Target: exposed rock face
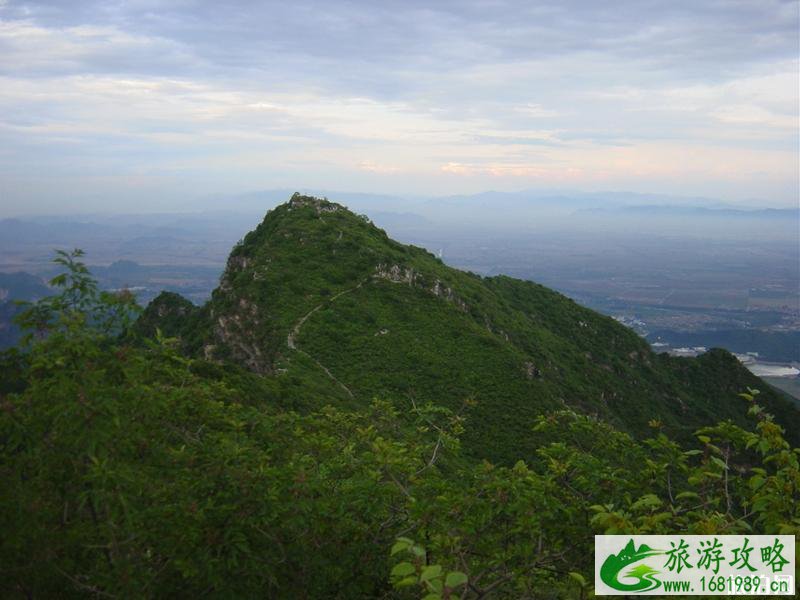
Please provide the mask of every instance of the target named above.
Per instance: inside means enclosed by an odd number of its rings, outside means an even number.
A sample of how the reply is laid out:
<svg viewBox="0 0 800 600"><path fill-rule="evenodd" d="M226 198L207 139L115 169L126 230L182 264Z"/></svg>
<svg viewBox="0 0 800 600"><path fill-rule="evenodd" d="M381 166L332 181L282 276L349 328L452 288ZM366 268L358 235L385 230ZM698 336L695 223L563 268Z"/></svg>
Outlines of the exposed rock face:
<svg viewBox="0 0 800 600"><path fill-rule="evenodd" d="M211 337L202 347L203 356L208 360L215 360L229 356L252 371L263 374L273 373L272 361L264 341L259 334L264 318L257 303L249 298L247 294L235 282L243 273L254 280L259 279L259 274L266 270L267 265L259 265L253 257L240 253L232 253L229 257L218 289L236 301L232 305L228 304L216 310L212 309L210 315L212 320Z"/></svg>
<svg viewBox="0 0 800 600"><path fill-rule="evenodd" d="M452 288L444 284L438 279L436 279L430 291L436 296L454 304L463 312L468 312L469 310L468 305L456 294L454 292Z"/></svg>
<svg viewBox="0 0 800 600"><path fill-rule="evenodd" d="M268 320L266 308L258 305L251 294L245 291L246 281L262 281L266 279L271 267L271 259L266 257L255 258L246 247L234 251L229 257L218 289L227 296L235 298L237 302L232 306L228 303L211 312L212 324L211 331L212 337L201 349L207 359L232 358L256 373L269 374L274 372L274 344L269 343L262 327ZM342 206L324 199L294 194L285 207L289 211L311 208L320 216L347 210ZM300 246L305 245L306 239L290 231L275 233L289 239L295 238Z"/></svg>
<svg viewBox="0 0 800 600"><path fill-rule="evenodd" d="M454 293L452 289L444 284L438 279L436 279L430 291L436 296L444 299L455 304L464 312L468 312L468 306L463 300Z"/></svg>
<svg viewBox="0 0 800 600"><path fill-rule="evenodd" d="M214 337L218 344L204 347L206 355L213 355L215 346L219 345L228 348L233 357L241 362L250 370L260 373L271 373L271 366L261 350L262 343L255 334L261 321L257 305L244 298L240 298L237 307L231 313L224 315L215 315L215 324L213 330Z"/></svg>
<svg viewBox="0 0 800 600"><path fill-rule="evenodd" d="M344 207L338 204L331 202L326 199L322 199L309 196L305 196L295 193L289 201L288 206L290 210L302 207L311 207L315 209L318 215L325 213L330 213L337 212L344 209Z"/></svg>
<svg viewBox="0 0 800 600"><path fill-rule="evenodd" d="M220 289L224 291L230 291L232 288L232 281L237 274L248 268L251 264L251 260L249 257L241 255L231 255L228 259L225 270L220 281Z"/></svg>
<svg viewBox="0 0 800 600"><path fill-rule="evenodd" d="M415 286L425 290L433 295L446 301L454 304L463 312L468 312L470 307L448 286L438 279L435 279L433 284L430 288L426 288L424 284L425 278L422 274L416 271L412 268L396 264L389 265L385 264L378 264L372 277L375 279L383 279L395 283L402 283L411 286Z"/></svg>
<svg viewBox="0 0 800 600"><path fill-rule="evenodd" d="M536 366L533 362L528 361L524 363L524 369L527 379L536 379L541 378L542 374L541 370L538 368Z"/></svg>
<svg viewBox="0 0 800 600"><path fill-rule="evenodd" d="M373 277L387 280L394 283L405 283L409 285L415 285L419 277L419 273L410 268L401 266L397 264L391 265L379 264L376 268Z"/></svg>

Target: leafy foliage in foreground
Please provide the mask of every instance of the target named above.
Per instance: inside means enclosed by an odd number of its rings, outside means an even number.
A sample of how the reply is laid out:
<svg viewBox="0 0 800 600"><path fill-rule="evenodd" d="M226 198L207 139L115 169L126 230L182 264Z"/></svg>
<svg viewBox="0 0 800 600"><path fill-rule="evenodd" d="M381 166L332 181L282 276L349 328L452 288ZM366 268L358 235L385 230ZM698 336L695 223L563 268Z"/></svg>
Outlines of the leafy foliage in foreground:
<svg viewBox="0 0 800 600"><path fill-rule="evenodd" d="M32 301L47 295L50 291L38 277L24 272L0 273L0 351L16 346L20 342L21 333L19 329L13 322L15 316L21 312L19 301Z"/></svg>
<svg viewBox="0 0 800 600"><path fill-rule="evenodd" d="M400 409L383 400L357 410L328 407L302 414L251 401L260 392L244 374L227 378L202 361L184 357L162 336L142 347L117 336L130 314L129 299L99 294L76 256L64 256L63 293L30 308L24 319L40 328L20 369L25 386L2 397L0 415L0 596L9 597L417 598L572 598L590 594L594 532L800 533L800 451L786 443L781 427L755 403L755 391L745 394L754 428L746 429L727 421L699 430L689 448L666 437L657 421L651 422L652 437L641 441L595 418L567 410L549 413L527 424L538 451L527 461L503 467L463 455L460 440L469 429L468 404L457 412L429 404Z"/></svg>

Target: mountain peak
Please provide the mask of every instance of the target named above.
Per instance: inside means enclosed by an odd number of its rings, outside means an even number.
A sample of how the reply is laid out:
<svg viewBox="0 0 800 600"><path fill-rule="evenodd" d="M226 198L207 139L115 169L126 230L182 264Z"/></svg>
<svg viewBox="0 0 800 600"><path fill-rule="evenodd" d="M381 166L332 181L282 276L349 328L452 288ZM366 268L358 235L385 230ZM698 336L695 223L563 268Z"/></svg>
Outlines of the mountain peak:
<svg viewBox="0 0 800 600"><path fill-rule="evenodd" d="M290 382L283 395L302 398L291 405L338 402L359 405L379 397L431 402L458 410L468 400L469 432L464 441L471 453L498 461L512 460L537 449L529 424L541 413L559 408L597 415L631 432L648 432L648 422L654 418L682 433L688 426L722 416L743 422L746 414L735 398L742 389L758 386L758 380L734 360L720 360L713 354L690 362L653 353L646 342L629 329L543 286L506 277L484 278L452 268L426 250L396 242L362 216L326 199L296 194L273 210L233 248L219 286L206 306L185 314L183 328L176 328L188 352L216 363L235 363L274 382ZM171 316L175 312L153 310L155 327L159 311ZM691 384L713 380L715 385Z"/></svg>
<svg viewBox="0 0 800 600"><path fill-rule="evenodd" d="M214 291L207 309L212 322L208 332L210 338L203 346L203 355L217 359L235 359L258 373L274 373L279 367L277 363L291 351L289 333L299 319L332 297L365 281L383 265L404 264L411 254L433 256L423 250L409 248L391 240L384 231L373 225L367 217L353 213L344 206L324 199L295 193L288 201L269 211L259 225L245 236L232 250L218 288Z"/></svg>
<svg viewBox="0 0 800 600"><path fill-rule="evenodd" d="M310 207L316 210L317 214L329 212L336 212L340 210L347 210L344 206L330 201L326 198L321 198L305 195L295 192L287 203L289 209L293 209L305 207Z"/></svg>
<svg viewBox="0 0 800 600"><path fill-rule="evenodd" d="M367 238L384 241L390 240L384 231L374 226L366 216L356 214L343 205L321 198L294 193L288 201L268 211L261 224L234 247L231 256L246 254L258 254L259 246L267 245L274 248L281 245L293 245L308 246L312 239L324 240L332 236L337 243L348 237L363 241Z"/></svg>

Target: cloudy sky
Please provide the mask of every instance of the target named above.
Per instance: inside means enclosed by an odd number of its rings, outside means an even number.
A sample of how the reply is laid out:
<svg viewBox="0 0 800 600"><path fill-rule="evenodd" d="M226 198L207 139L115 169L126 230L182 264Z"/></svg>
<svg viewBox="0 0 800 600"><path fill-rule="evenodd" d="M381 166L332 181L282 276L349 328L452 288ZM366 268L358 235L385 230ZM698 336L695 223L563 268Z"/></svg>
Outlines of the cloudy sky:
<svg viewBox="0 0 800 600"><path fill-rule="evenodd" d="M35 2L0 0L0 213L171 209L203 195L273 188L315 188L405 194L442 194L529 189L624 190L718 197L730 201L789 207L798 202L798 10L798 1L765 0L573 1L546 3L500 0L224 2L182 0L78 1Z"/></svg>

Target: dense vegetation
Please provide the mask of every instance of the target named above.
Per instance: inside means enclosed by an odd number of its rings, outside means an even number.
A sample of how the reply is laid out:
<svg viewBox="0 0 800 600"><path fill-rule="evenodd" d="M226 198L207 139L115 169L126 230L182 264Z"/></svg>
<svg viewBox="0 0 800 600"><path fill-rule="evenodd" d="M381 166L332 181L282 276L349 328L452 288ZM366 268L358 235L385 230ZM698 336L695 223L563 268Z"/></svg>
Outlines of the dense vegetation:
<svg viewBox="0 0 800 600"><path fill-rule="evenodd" d="M563 409L595 415L636 436L643 435L651 418L659 419L667 433L685 442L698 426L726 417L743 426L747 421L745 408L734 399L741 390L762 385L731 354L716 350L699 359L680 359L654 353L643 339L627 328L543 286L506 277L484 278L450 268L424 249L397 243L367 220L337 204L296 194L289 202L276 208L233 249L219 287L207 305L196 308L175 294L164 294L145 309L139 332L152 337L157 327L166 335L179 337L188 356L231 362L263 375L272 383L295 389L278 401L309 410L328 403L355 410L368 404L375 397L392 398L404 409L426 401L458 412L466 399L474 400L463 411L470 425L462 439L466 454L506 464L534 456L538 447L529 433L530 423L544 412ZM784 424L799 422L800 414L790 403L765 387L761 402ZM800 442L800 432L793 428L787 433L794 444Z"/></svg>
<svg viewBox="0 0 800 600"><path fill-rule="evenodd" d="M591 593L594 532L800 533L800 450L790 448L779 425L756 402L755 391L730 400L749 408L746 428L727 421L699 429L685 447L668 438L660 421L650 420L648 434L637 439L593 417L562 407L523 424L533 450L525 460L498 465L464 454L461 442L474 424L468 415L472 400L452 410L428 402L377 400L356 408L319 404L314 410L290 411L280 403L294 393L286 375L265 377L184 355L173 338L140 339L127 332L136 309L130 296L101 293L75 255L58 258L67 271L53 282L62 292L29 307L20 320L29 333L27 353L7 356L0 413L0 596L12 598L254 598L582 598Z"/></svg>
<svg viewBox="0 0 800 600"><path fill-rule="evenodd" d="M0 350L2 350L16 346L19 342L21 335L19 328L14 324L14 319L20 311L18 301L31 301L47 295L50 291L38 277L22 272L14 273L0 273Z"/></svg>
<svg viewBox="0 0 800 600"><path fill-rule="evenodd" d="M0 355L0 597L463 598L586 597L591 591L594 532L796 533L800 529L798 452L787 439L797 435L797 410L769 393L738 395L759 383L726 351L713 351L696 360L656 355L633 332L541 286L504 277L484 278L450 269L425 250L396 243L365 219L327 201L297 196L272 212L233 249L223 280L208 304L198 308L177 294L163 293L140 314L131 294L101 292L76 253L60 253L56 261L65 271L51 282L59 292L27 306L17 320L27 334L22 348Z"/></svg>

